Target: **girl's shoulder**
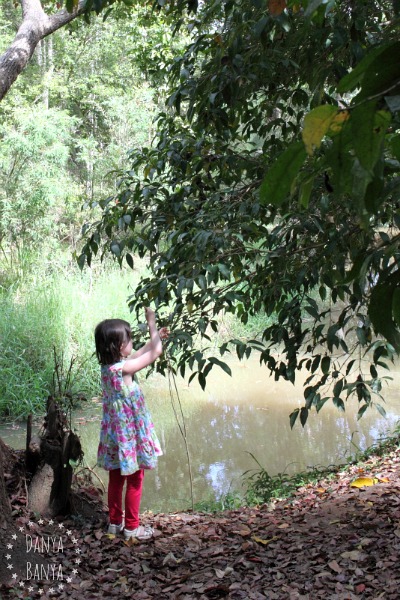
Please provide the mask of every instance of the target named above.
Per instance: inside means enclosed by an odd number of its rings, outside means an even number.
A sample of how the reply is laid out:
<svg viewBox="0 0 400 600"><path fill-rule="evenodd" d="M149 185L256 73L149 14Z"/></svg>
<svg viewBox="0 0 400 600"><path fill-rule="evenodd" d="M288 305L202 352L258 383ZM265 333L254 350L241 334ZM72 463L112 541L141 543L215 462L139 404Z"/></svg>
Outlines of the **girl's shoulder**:
<svg viewBox="0 0 400 600"><path fill-rule="evenodd" d="M122 369L125 362L125 360L123 360L116 363L111 364L107 365L102 365L101 368L102 373L115 373L122 372Z"/></svg>

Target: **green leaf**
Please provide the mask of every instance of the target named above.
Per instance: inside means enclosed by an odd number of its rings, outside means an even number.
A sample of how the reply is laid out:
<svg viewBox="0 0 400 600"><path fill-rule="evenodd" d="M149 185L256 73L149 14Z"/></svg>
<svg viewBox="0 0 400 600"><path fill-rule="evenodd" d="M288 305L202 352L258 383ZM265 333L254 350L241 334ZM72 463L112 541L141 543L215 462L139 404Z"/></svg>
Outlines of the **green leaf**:
<svg viewBox="0 0 400 600"><path fill-rule="evenodd" d="M399 160L400 162L400 135L398 134L394 136L393 137L390 142L391 149L398 161Z"/></svg>
<svg viewBox="0 0 400 600"><path fill-rule="evenodd" d="M372 363L370 366L370 373L371 375L375 380L378 376L378 374L376 369L374 365Z"/></svg>
<svg viewBox="0 0 400 600"><path fill-rule="evenodd" d="M333 391L334 396L339 397L343 389L344 384L343 379L339 379L334 386Z"/></svg>
<svg viewBox="0 0 400 600"><path fill-rule="evenodd" d="M399 328L400 326L400 288L396 287L393 292L392 303L392 312L394 320Z"/></svg>
<svg viewBox="0 0 400 600"><path fill-rule="evenodd" d="M121 251L120 246L118 242L112 242L110 246L111 253L118 257L121 256Z"/></svg>
<svg viewBox="0 0 400 600"><path fill-rule="evenodd" d="M300 187L299 196L299 205L306 209L308 208L310 198L313 187L314 181L314 177L311 177L302 183Z"/></svg>
<svg viewBox="0 0 400 600"><path fill-rule="evenodd" d="M232 374L232 372L229 366L224 362L220 360L215 357L210 357L209 360L210 363L217 365L225 372L229 375L231 376Z"/></svg>
<svg viewBox="0 0 400 600"><path fill-rule="evenodd" d="M206 377L203 372L198 372L198 380L200 384L200 385L204 392L206 385Z"/></svg>
<svg viewBox="0 0 400 600"><path fill-rule="evenodd" d="M400 349L400 334L392 317L392 310L394 298L394 291L395 289L391 283L384 282L375 286L372 291L370 301L368 313L375 330L388 340L396 350ZM395 302L397 315L397 307L398 297L396 293L396 298Z"/></svg>
<svg viewBox="0 0 400 600"><path fill-rule="evenodd" d="M381 415L382 417L386 418L387 414L386 411L382 405L378 403L374 403L374 405L378 411Z"/></svg>
<svg viewBox="0 0 400 600"><path fill-rule="evenodd" d="M329 356L325 356L322 358L321 365L321 369L323 373L323 374L327 375L329 373L331 362L331 360Z"/></svg>
<svg viewBox="0 0 400 600"><path fill-rule="evenodd" d="M353 150L353 133L348 119L343 125L338 134L334 136L332 146L326 153L326 163L331 172L330 180L334 193L337 195L344 192L351 193L351 189L353 184L353 175L352 171L354 162L350 154Z"/></svg>
<svg viewBox="0 0 400 600"><path fill-rule="evenodd" d="M302 426L304 427L307 421L309 414L309 409L305 407L302 407L300 410L300 421Z"/></svg>
<svg viewBox="0 0 400 600"><path fill-rule="evenodd" d="M345 406L343 400L340 398L335 396L334 398L333 396L333 404L340 410L344 412L345 410Z"/></svg>
<svg viewBox="0 0 400 600"><path fill-rule="evenodd" d="M321 5L325 5L327 4L327 0L310 0L308 3L305 13L305 17L309 17L313 15L321 6Z"/></svg>
<svg viewBox="0 0 400 600"><path fill-rule="evenodd" d="M358 411L357 416L357 420L359 420L364 414L368 407L368 404L363 404Z"/></svg>
<svg viewBox="0 0 400 600"><path fill-rule="evenodd" d="M126 261L131 269L135 268L134 267L134 261L132 255L129 253L127 253L125 259L126 257Z"/></svg>
<svg viewBox="0 0 400 600"><path fill-rule="evenodd" d="M400 42L395 42L381 51L367 67L361 85L361 90L354 101L358 102L364 100L376 95L382 94L386 95L390 91L399 92L399 87L398 80L400 76L400 63L398 59L400 51Z"/></svg>
<svg viewBox="0 0 400 600"><path fill-rule="evenodd" d="M297 407L290 415L290 426L292 430L293 428L298 416L299 416L300 409L298 408Z"/></svg>
<svg viewBox="0 0 400 600"><path fill-rule="evenodd" d="M371 101L358 105L351 113L351 117L350 121L353 135L353 145L357 156L361 164L367 171L371 173L379 157L383 150L383 141L389 124L391 120L391 114L387 111L376 111L377 101Z"/></svg>
<svg viewBox="0 0 400 600"><path fill-rule="evenodd" d="M373 49L346 75L341 79L337 87L337 91L341 94L352 91L361 84L366 72L370 66L375 60L380 58L384 54L388 48L391 49L393 44L386 45L380 45Z"/></svg>
<svg viewBox="0 0 400 600"><path fill-rule="evenodd" d="M266 175L260 188L260 201L262 205L272 204L276 206L280 206L288 196L291 190L293 181L297 175L306 158L306 152L302 142L293 142L278 158L272 165Z"/></svg>

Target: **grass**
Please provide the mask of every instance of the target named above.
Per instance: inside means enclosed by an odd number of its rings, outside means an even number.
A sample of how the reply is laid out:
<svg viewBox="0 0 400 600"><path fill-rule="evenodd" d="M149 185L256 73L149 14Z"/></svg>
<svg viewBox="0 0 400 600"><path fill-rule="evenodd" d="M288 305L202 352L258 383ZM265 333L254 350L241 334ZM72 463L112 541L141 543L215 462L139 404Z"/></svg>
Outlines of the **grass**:
<svg viewBox="0 0 400 600"><path fill-rule="evenodd" d="M127 304L127 297L132 293L139 276L139 272L126 269L121 271L118 266L110 265L81 273L75 265L69 264L68 268L53 268L51 274L43 265L37 264L35 268L36 277L29 277L0 291L0 417L24 418L30 413L42 412L48 395L53 392L54 351L65 366L74 361L72 381L73 392L93 396L99 387L97 362L93 355L94 350L93 333L95 325L104 318L120 317L132 321Z"/></svg>

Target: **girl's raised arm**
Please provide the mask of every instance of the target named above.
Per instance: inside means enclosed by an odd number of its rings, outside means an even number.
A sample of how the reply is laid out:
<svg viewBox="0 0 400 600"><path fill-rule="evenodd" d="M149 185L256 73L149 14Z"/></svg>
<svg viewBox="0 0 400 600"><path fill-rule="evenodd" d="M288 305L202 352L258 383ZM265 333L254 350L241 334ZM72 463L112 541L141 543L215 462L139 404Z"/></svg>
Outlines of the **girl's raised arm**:
<svg viewBox="0 0 400 600"><path fill-rule="evenodd" d="M157 329L155 318L155 313L151 309L147 308L145 310L147 324L148 324L150 336L150 340L145 345L129 358L125 362L123 366L123 374L128 374L132 375L138 371L152 364L162 354L163 350L160 333ZM161 331L163 335L164 332L168 335L167 331L164 327Z"/></svg>

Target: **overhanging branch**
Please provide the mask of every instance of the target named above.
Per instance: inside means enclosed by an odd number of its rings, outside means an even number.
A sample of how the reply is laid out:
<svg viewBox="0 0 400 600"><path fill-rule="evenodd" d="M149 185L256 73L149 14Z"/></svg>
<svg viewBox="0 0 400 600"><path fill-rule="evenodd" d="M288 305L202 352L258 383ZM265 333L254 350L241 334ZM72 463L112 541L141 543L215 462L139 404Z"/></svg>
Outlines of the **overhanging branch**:
<svg viewBox="0 0 400 600"><path fill-rule="evenodd" d="M39 0L21 0L22 16L22 21L13 41L3 54L0 57L0 101L5 96L19 75L25 68L33 54L36 47L40 40L64 26L79 16L84 12L85 4L85 0L81 0L76 10L71 13L63 9L52 15L47 15L44 10Z"/></svg>

